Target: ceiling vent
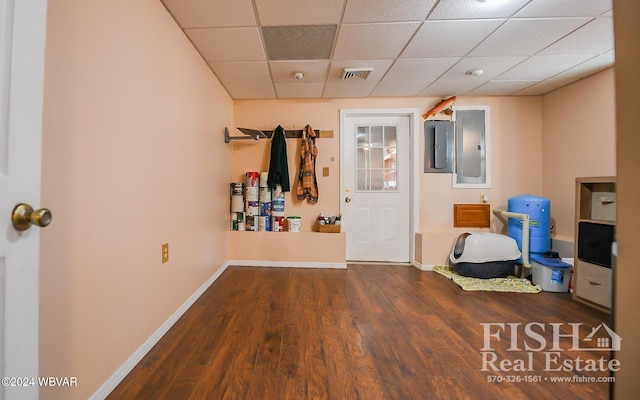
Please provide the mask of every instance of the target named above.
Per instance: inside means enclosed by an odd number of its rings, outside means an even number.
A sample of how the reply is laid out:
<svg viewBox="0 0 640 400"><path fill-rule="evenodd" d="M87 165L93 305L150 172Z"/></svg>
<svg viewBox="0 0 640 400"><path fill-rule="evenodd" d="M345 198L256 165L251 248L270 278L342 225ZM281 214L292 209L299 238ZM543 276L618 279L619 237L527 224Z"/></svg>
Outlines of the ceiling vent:
<svg viewBox="0 0 640 400"><path fill-rule="evenodd" d="M370 74L375 68L369 67L365 67L363 68L344 68L342 72L341 79L346 80L351 79L357 77L363 79L367 79Z"/></svg>
<svg viewBox="0 0 640 400"><path fill-rule="evenodd" d="M310 25L308 26L277 26L261 27L262 31L268 60L313 60L330 59L338 25Z"/></svg>

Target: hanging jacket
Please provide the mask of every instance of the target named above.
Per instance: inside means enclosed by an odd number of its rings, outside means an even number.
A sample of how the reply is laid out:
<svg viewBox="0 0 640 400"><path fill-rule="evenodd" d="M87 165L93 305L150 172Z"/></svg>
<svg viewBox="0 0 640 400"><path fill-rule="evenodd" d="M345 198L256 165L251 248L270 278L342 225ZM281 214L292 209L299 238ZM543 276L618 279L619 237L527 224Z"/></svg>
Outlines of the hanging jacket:
<svg viewBox="0 0 640 400"><path fill-rule="evenodd" d="M282 192L290 192L289 174L287 156L287 151L285 133L284 129L279 125L274 131L271 140L270 164L269 168L267 184L270 188L274 189L276 184L280 184L282 188Z"/></svg>
<svg viewBox="0 0 640 400"><path fill-rule="evenodd" d="M318 189L316 175L316 160L318 152L315 142L316 136L314 131L310 125L306 125L304 129L301 147L301 163L299 173L297 191L297 196L298 200L308 199L309 202L314 203L318 202Z"/></svg>

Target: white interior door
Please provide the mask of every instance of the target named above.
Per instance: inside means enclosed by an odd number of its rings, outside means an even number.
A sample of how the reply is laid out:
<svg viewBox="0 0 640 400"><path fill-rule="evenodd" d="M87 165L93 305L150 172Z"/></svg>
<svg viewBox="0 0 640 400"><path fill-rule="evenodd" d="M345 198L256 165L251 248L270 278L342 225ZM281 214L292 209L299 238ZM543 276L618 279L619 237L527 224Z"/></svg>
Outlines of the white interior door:
<svg viewBox="0 0 640 400"><path fill-rule="evenodd" d="M28 203L35 207L40 205L41 146L45 44L46 28L46 0L0 0L0 269L0 376L5 377L0 388L0 399L38 399L38 311L39 233L36 227L20 232L13 227L11 215L15 205L19 203Z"/></svg>
<svg viewBox="0 0 640 400"><path fill-rule="evenodd" d="M343 229L346 233L347 247L347 260L356 261L410 262L411 213L410 132L410 117L406 115L348 115L343 118L342 137L342 185L343 203L341 208Z"/></svg>

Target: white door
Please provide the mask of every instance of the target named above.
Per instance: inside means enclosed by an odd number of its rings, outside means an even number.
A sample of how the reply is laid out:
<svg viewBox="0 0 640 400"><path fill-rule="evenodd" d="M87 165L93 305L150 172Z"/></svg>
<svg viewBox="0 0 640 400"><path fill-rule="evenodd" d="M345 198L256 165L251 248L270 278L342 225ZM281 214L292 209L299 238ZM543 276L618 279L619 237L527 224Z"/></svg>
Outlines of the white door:
<svg viewBox="0 0 640 400"><path fill-rule="evenodd" d="M0 0L0 304L0 376L5 377L0 388L0 399L38 399L38 312L39 234L37 227L19 232L12 224L11 215L15 205L19 203L27 203L35 207L40 207L41 147L46 19L46 0Z"/></svg>
<svg viewBox="0 0 640 400"><path fill-rule="evenodd" d="M410 262L410 214L411 175L410 170L410 117L406 115L347 115L343 117L342 136L342 207L341 207L343 230L346 234L347 248L347 261Z"/></svg>

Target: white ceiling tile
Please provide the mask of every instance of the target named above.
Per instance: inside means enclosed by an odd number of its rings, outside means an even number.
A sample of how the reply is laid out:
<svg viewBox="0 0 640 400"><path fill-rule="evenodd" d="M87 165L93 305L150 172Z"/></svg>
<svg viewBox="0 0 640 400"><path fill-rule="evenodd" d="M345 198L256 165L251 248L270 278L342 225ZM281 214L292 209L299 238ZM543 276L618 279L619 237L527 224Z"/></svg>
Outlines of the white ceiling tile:
<svg viewBox="0 0 640 400"><path fill-rule="evenodd" d="M496 19L497 20L463 21L428 21L423 24L406 48L402 54L402 57L441 57L464 56L504 22L506 20Z"/></svg>
<svg viewBox="0 0 640 400"><path fill-rule="evenodd" d="M325 85L323 96L325 98L336 98L359 97L367 97L372 91L378 83L377 81L362 80L358 81L352 80L349 81L329 82Z"/></svg>
<svg viewBox="0 0 640 400"><path fill-rule="evenodd" d="M247 27L245 28L226 28L204 29L186 29L185 32L192 42L200 51L206 61L258 61L265 60L265 56L258 30L256 27Z"/></svg>
<svg viewBox="0 0 640 400"><path fill-rule="evenodd" d="M320 1L314 0L255 0L255 2L259 17L259 21L262 26L301 25L337 24L339 22L343 6L343 0L324 0Z"/></svg>
<svg viewBox="0 0 640 400"><path fill-rule="evenodd" d="M467 57L463 58L443 75L442 78L454 80L472 78L479 78L485 80L490 80L498 76L517 65L526 59L526 56L510 56L506 57ZM479 69L483 70L482 76L477 77L471 75L467 75L467 72L474 69Z"/></svg>
<svg viewBox="0 0 640 400"><path fill-rule="evenodd" d="M415 83L422 83L423 87L435 80L457 62L460 58L418 58L414 59L404 58L396 61L382 81L395 82L402 80L406 80Z"/></svg>
<svg viewBox="0 0 640 400"><path fill-rule="evenodd" d="M476 0L441 0L428 19L460 19L483 18L499 18L510 17L530 0L518 0L491 2L488 1L483 3Z"/></svg>
<svg viewBox="0 0 640 400"><path fill-rule="evenodd" d="M210 63L210 65L216 75L223 84L232 83L267 83L271 82L268 65L266 61L260 62L216 62Z"/></svg>
<svg viewBox="0 0 640 400"><path fill-rule="evenodd" d="M615 55L613 50L588 60L583 63L576 66L555 76L554 79L565 78L582 78L598 72L613 66L615 61Z"/></svg>
<svg viewBox="0 0 640 400"><path fill-rule="evenodd" d="M372 94L376 96L401 96L403 92L410 96L414 95L431 83L460 59L458 58L412 59L398 59Z"/></svg>
<svg viewBox="0 0 640 400"><path fill-rule="evenodd" d="M575 54L598 55L614 48L614 41L613 22L612 18L606 17L597 18L585 25L543 50L538 54L547 55Z"/></svg>
<svg viewBox="0 0 640 400"><path fill-rule="evenodd" d="M593 17L598 16L608 11L612 8L612 4L611 0L565 0L561 1L555 0L534 0L522 9L515 17L572 17L589 16Z"/></svg>
<svg viewBox="0 0 640 400"><path fill-rule="evenodd" d="M468 92L492 79L510 69L527 58L524 56L512 56L508 57L467 57L463 58L446 72L437 80L419 94L420 96L443 95L461 95ZM468 75L467 72L474 69L483 69L483 74L478 76Z"/></svg>
<svg viewBox="0 0 640 400"><path fill-rule="evenodd" d="M503 74L494 79L497 80L543 80L548 77L556 75L577 65L580 64L590 58L590 56L572 55L560 55L556 56L534 56L529 58Z"/></svg>
<svg viewBox="0 0 640 400"><path fill-rule="evenodd" d="M328 82L344 82L350 83L365 82L376 82L380 81L394 61L393 59L379 60L368 59L366 60L334 60L331 64L328 78ZM342 81L341 78L342 72L344 68L362 68L365 67L369 67L373 68L366 80L354 78L346 81Z"/></svg>
<svg viewBox="0 0 640 400"><path fill-rule="evenodd" d="M548 79L525 89L514 94L517 95L528 95L537 96L542 95L577 81L577 79Z"/></svg>
<svg viewBox="0 0 640 400"><path fill-rule="evenodd" d="M557 19L527 19L509 20L470 53L473 56L496 56L519 55L533 55L588 22L588 18L561 18Z"/></svg>
<svg viewBox="0 0 640 400"><path fill-rule="evenodd" d="M343 25L340 30L337 41L334 53L334 59L351 59L355 58L372 59L377 59L394 58L398 56L418 27L420 23L412 22L407 23L387 23Z"/></svg>
<svg viewBox="0 0 640 400"><path fill-rule="evenodd" d="M317 60L315 61L270 61L269 63L273 80L276 83L324 83L326 80L329 67L329 60ZM297 80L294 75L298 72L304 73L303 79Z"/></svg>
<svg viewBox="0 0 640 400"><path fill-rule="evenodd" d="M388 81L382 80L377 86L370 95L370 97L399 97L414 96L424 88L424 85L409 81Z"/></svg>
<svg viewBox="0 0 640 400"><path fill-rule="evenodd" d="M347 3L342 23L382 22L403 21L421 21L425 19L433 6L437 0L349 0Z"/></svg>
<svg viewBox="0 0 640 400"><path fill-rule="evenodd" d="M254 14L251 0L235 0L232 2L224 0L161 0L177 21L182 28L211 27L250 26L256 25L256 20Z"/></svg>
<svg viewBox="0 0 640 400"><path fill-rule="evenodd" d="M491 81L467 93L468 95L483 96L497 96L495 95L503 96L512 95L522 90L539 82L537 81Z"/></svg>
<svg viewBox="0 0 640 400"><path fill-rule="evenodd" d="M448 97L456 95L458 96L462 95L487 82L488 80L481 77L469 77L469 79L448 80L442 79L438 79L426 88L418 93L418 96L437 96Z"/></svg>
<svg viewBox="0 0 640 400"><path fill-rule="evenodd" d="M272 83L264 83L262 84L226 84L224 85L232 98L237 99L264 99L277 98Z"/></svg>
<svg viewBox="0 0 640 400"><path fill-rule="evenodd" d="M278 98L321 98L324 87L324 83L276 83L275 86Z"/></svg>

